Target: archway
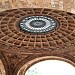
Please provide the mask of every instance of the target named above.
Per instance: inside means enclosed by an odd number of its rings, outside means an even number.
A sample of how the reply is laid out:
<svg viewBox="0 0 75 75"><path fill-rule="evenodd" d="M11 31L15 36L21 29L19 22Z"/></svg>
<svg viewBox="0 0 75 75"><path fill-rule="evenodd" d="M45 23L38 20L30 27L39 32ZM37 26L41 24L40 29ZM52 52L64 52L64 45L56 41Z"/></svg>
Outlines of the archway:
<svg viewBox="0 0 75 75"><path fill-rule="evenodd" d="M69 75L74 75L75 73L75 69L74 65L75 67L74 63L67 59L59 57L53 56L46 56L44 57L40 57L32 60L27 63L23 66L22 66L20 70L19 70L17 75L31 75L29 74L34 75L44 75L49 74L56 75L60 75L60 74L64 75L68 74Z"/></svg>

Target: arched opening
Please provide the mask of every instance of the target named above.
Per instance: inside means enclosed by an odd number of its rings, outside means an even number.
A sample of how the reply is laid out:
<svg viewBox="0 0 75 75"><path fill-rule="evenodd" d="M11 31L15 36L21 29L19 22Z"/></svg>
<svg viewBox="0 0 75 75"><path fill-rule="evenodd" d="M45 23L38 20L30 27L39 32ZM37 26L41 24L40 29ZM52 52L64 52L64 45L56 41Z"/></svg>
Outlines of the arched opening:
<svg viewBox="0 0 75 75"><path fill-rule="evenodd" d="M46 61L42 61L33 65L28 69L24 75L51 75L49 74L54 75L75 75L75 67L74 67L70 64L66 62L58 60L44 60Z"/></svg>
<svg viewBox="0 0 75 75"><path fill-rule="evenodd" d="M19 70L17 75L49 75L47 74L51 75L49 74L54 75L74 75L75 73L75 64L71 61L67 59L59 57L51 56L46 56L44 57L40 57L32 60L28 62L23 66L22 66L20 70Z"/></svg>

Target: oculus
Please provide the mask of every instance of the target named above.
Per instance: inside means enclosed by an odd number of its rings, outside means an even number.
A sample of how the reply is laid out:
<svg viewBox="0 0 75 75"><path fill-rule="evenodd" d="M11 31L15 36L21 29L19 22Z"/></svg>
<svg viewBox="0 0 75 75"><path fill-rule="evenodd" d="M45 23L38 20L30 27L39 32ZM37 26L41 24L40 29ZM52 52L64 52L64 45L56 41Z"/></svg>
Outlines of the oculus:
<svg viewBox="0 0 75 75"><path fill-rule="evenodd" d="M53 30L57 27L58 23L59 22L55 19L51 17L47 16L30 16L26 17L21 20L19 25L22 30L26 32L27 30L27 32L36 33L42 33L49 32Z"/></svg>

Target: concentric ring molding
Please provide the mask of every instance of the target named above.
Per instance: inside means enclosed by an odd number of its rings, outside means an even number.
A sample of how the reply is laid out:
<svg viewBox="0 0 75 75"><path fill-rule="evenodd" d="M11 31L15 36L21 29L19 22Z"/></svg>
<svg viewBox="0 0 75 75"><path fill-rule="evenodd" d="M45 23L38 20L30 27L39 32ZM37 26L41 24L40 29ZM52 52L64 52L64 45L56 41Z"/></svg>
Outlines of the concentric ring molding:
<svg viewBox="0 0 75 75"><path fill-rule="evenodd" d="M8 69L6 69L7 75L17 75L17 73L22 66L29 61L30 61L36 58L46 56L53 56L57 57L56 56L60 57L65 58L73 62L74 64L75 62L75 14L67 12L56 10L44 8L21 8L19 9L14 9L1 12L0 13L0 52L3 56L4 60L3 61L5 64L5 61L7 65L4 66ZM53 18L57 20L59 23L55 29L47 33L39 34L35 34L23 31L24 30L20 29L19 24L23 18L30 16L41 16L39 15L44 16L48 16Z"/></svg>

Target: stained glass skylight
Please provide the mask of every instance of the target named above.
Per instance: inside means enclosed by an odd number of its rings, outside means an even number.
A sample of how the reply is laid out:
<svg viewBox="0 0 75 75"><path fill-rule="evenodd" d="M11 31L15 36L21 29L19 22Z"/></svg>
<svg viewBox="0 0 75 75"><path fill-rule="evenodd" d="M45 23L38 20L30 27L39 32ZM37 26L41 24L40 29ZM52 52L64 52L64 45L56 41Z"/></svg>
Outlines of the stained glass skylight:
<svg viewBox="0 0 75 75"><path fill-rule="evenodd" d="M42 33L49 32L53 30L57 27L58 23L57 20L51 17L47 16L30 16L23 18L20 23L20 28L24 31L35 33Z"/></svg>

